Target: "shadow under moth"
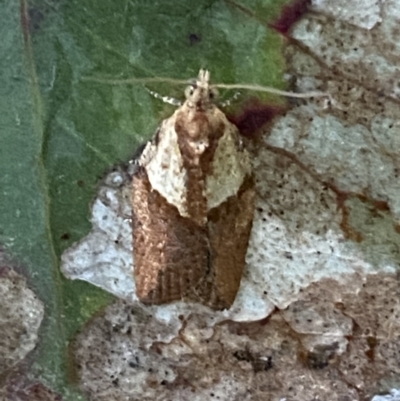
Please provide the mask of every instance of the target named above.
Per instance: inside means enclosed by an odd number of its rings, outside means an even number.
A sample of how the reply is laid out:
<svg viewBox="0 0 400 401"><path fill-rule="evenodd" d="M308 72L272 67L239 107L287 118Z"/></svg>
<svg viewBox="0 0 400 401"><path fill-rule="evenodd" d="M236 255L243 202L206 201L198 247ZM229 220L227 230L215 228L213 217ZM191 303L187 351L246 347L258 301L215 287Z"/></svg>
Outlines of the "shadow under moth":
<svg viewBox="0 0 400 401"><path fill-rule="evenodd" d="M245 258L252 224L255 201L255 193L249 153L245 149L236 126L229 122L223 112L214 104L215 90L210 83L210 73L201 69L197 79L186 91L186 100L171 117L162 122L151 142L147 144L138 160L138 167L133 177L131 196L133 211L134 276L138 298L145 304L161 304L179 300L200 302L214 309L225 309L231 306L237 294L245 264Z"/></svg>

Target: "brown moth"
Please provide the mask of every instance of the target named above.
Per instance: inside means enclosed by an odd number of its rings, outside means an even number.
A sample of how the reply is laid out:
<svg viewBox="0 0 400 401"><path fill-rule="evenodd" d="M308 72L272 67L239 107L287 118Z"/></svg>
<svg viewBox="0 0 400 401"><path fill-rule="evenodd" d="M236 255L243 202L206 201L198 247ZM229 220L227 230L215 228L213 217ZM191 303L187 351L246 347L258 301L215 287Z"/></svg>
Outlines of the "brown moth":
<svg viewBox="0 0 400 401"><path fill-rule="evenodd" d="M163 121L152 141L148 143L138 161L138 168L133 177L131 197L133 212L134 275L138 297L144 304L161 304L179 300L186 300L200 302L214 309L229 308L235 300L245 264L245 257L253 218L255 194L249 154L244 147L237 127L228 121L225 115L214 103L214 90L210 83L210 72L200 69L197 81L186 90L186 100L171 117Z"/></svg>

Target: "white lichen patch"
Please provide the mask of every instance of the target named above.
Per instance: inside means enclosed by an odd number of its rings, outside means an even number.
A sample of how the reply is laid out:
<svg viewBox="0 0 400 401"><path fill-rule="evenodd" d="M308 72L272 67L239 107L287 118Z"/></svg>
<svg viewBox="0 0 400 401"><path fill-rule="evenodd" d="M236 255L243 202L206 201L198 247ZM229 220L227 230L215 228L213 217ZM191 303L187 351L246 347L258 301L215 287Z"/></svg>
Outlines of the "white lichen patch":
<svg viewBox="0 0 400 401"><path fill-rule="evenodd" d="M311 167L317 173L320 180L334 183L341 191L363 194L368 194L371 198L387 201L395 214L400 217L400 181L396 179L398 166L394 161L396 149L400 149L400 120L389 117L380 112L370 116L368 124L350 124L342 118L304 106L292 111L275 125L268 140L268 144L279 147L283 147L286 151L293 152L300 161Z"/></svg>
<svg viewBox="0 0 400 401"><path fill-rule="evenodd" d="M274 150L262 149L255 167L257 181L258 197L255 219L247 256L248 268L246 280L257 284L253 290L261 297L265 296L280 308L284 308L297 300L300 290L324 278L332 278L340 282L345 283L352 279L352 273L373 274L378 271L396 272L396 260L387 260L378 267L372 260L368 250L364 252L352 241L347 240L341 226L343 215L338 206L336 194L323 183L319 182L316 177L289 157ZM381 237L368 237L369 247L377 251L376 243L381 242ZM389 242L400 241L392 227L393 235Z"/></svg>
<svg viewBox="0 0 400 401"><path fill-rule="evenodd" d="M314 10L329 15L335 19L344 21L363 29L372 29L374 26L382 21L381 8L382 0L363 0L362 5L360 4L359 0L312 0L311 4Z"/></svg>
<svg viewBox="0 0 400 401"><path fill-rule="evenodd" d="M400 390L392 389L389 394L381 395L377 395L373 397L371 401L400 401Z"/></svg>
<svg viewBox="0 0 400 401"><path fill-rule="evenodd" d="M33 350L38 341L38 331L42 321L44 313L44 308L43 304L27 286L25 279L10 268L5 266L10 264L3 259L3 255L0 252L0 342L0 375L5 373L9 369L25 358L28 353Z"/></svg>
<svg viewBox="0 0 400 401"><path fill-rule="evenodd" d="M132 232L130 219L131 215L131 208L129 200L129 189L127 184L129 180L126 173L121 170L112 172L108 175L99 189L98 196L93 203L91 220L93 227L92 231L80 241L63 253L61 270L69 278L87 281L108 291L124 299L133 301L137 299L135 292L135 284L133 279Z"/></svg>

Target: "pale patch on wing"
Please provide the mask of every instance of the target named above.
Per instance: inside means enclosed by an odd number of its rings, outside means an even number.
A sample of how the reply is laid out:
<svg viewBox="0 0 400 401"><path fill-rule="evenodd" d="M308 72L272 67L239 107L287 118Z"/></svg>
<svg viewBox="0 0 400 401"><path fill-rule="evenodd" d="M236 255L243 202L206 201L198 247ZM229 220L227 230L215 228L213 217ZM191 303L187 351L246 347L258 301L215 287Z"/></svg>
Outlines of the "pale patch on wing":
<svg viewBox="0 0 400 401"><path fill-rule="evenodd" d="M177 134L174 128L175 124L176 112L172 117L164 121L159 132L159 141L157 145L152 143L148 149L147 146L141 159L141 163L145 168L147 172L149 180L153 189L158 191L170 204L176 206L182 216L189 217L187 210L186 185L187 177L179 147Z"/></svg>
<svg viewBox="0 0 400 401"><path fill-rule="evenodd" d="M239 134L237 128L232 124L227 121L224 135L220 139L212 163L212 171L211 175L207 176L206 187L206 193L209 210L221 204L229 197L236 195L246 176L251 173L251 167L250 158L248 152L243 149L239 149L238 143L239 139Z"/></svg>

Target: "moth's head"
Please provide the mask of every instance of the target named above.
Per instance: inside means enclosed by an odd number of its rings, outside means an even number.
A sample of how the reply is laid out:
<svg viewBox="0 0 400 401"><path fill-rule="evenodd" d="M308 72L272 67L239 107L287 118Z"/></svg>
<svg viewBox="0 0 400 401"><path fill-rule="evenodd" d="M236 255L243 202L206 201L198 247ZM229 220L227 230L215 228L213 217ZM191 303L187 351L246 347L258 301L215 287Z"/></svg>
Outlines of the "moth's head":
<svg viewBox="0 0 400 401"><path fill-rule="evenodd" d="M189 108L194 108L199 111L203 111L208 109L214 106L215 99L218 97L218 91L210 85L210 72L206 70L201 69L199 73L198 78L191 83L185 90L186 103Z"/></svg>

